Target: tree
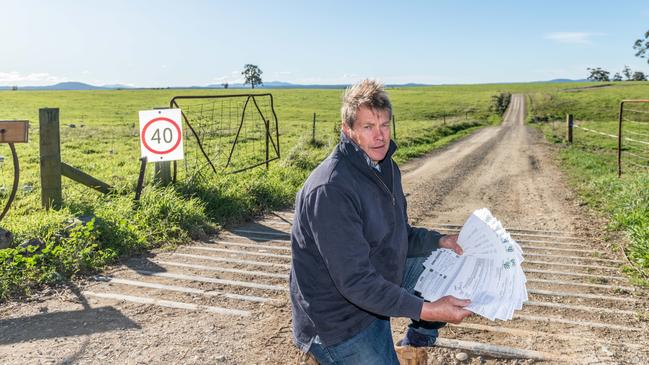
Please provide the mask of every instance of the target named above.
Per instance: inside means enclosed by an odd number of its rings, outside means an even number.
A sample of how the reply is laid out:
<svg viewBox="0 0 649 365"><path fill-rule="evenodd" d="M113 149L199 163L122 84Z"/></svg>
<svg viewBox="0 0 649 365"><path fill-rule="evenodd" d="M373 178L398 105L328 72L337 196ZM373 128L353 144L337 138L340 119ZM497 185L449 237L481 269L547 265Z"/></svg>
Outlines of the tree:
<svg viewBox="0 0 649 365"><path fill-rule="evenodd" d="M590 74L587 78L588 80L593 81L606 82L611 80L609 78L610 72L603 69L599 67L596 68L587 68L587 69L590 73Z"/></svg>
<svg viewBox="0 0 649 365"><path fill-rule="evenodd" d="M222 82L222 86L224 89L228 89L229 85L229 83L227 82L223 83Z"/></svg>
<svg viewBox="0 0 649 365"><path fill-rule="evenodd" d="M249 84L253 87L251 88L254 89L256 85L262 85L263 83L261 77L262 73L261 68L260 70L258 66L251 64L244 65L244 69L241 73L245 78L244 85Z"/></svg>
<svg viewBox="0 0 649 365"><path fill-rule="evenodd" d="M587 68L587 70L591 73L587 78L588 80L593 81L603 81L607 82L611 80L609 78L610 72L606 71L601 68L597 67L598 68Z"/></svg>
<svg viewBox="0 0 649 365"><path fill-rule="evenodd" d="M632 76L632 71L629 66L625 65L624 70L623 68L622 72L626 79L626 81L630 81Z"/></svg>
<svg viewBox="0 0 649 365"><path fill-rule="evenodd" d="M612 81L622 81L622 77L619 72L617 74L616 72L613 78Z"/></svg>
<svg viewBox="0 0 649 365"><path fill-rule="evenodd" d="M646 76L643 72L639 71L635 71L632 76L631 80L634 81L647 81L647 77Z"/></svg>
<svg viewBox="0 0 649 365"><path fill-rule="evenodd" d="M636 51L636 56L642 58L647 58L647 62L649 63L649 29L644 35L644 39L637 39L633 47L637 52Z"/></svg>

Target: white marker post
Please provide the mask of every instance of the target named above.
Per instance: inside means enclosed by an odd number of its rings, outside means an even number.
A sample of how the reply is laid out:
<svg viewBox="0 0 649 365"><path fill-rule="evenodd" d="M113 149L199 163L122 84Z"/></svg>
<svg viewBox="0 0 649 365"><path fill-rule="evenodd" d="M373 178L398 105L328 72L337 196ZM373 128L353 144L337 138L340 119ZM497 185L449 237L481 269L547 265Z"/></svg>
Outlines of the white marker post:
<svg viewBox="0 0 649 365"><path fill-rule="evenodd" d="M139 112L140 126L141 158L146 158L148 162L152 162L156 163L156 180L160 180L162 184L170 183L171 177L170 161L180 160L184 158L182 127L182 117L180 109L161 109L159 110L148 110Z"/></svg>

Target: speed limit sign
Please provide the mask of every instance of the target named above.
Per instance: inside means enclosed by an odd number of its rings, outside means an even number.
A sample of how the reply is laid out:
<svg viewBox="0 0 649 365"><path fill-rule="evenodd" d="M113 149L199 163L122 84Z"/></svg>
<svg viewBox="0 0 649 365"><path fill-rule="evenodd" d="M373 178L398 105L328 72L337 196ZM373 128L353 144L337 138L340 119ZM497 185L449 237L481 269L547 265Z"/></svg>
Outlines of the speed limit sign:
<svg viewBox="0 0 649 365"><path fill-rule="evenodd" d="M140 127L141 157L147 157L148 161L153 162L179 160L183 159L183 141L180 109L162 109L158 110L139 111Z"/></svg>

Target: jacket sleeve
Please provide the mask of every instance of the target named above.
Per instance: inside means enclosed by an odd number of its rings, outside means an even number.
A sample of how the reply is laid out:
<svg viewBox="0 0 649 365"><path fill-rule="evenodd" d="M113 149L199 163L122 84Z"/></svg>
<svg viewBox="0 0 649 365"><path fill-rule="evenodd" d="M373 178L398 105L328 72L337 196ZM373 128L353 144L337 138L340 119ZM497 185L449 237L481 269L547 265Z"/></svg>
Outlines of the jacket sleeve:
<svg viewBox="0 0 649 365"><path fill-rule="evenodd" d="M363 234L363 224L360 208L360 203L342 189L325 184L315 189L307 196L303 212L311 229L316 246L323 259L332 280L338 291L350 302L366 311L379 315L391 317L406 317L418 320L422 309L423 300L397 285L386 280L374 267L370 259L370 246Z"/></svg>
<svg viewBox="0 0 649 365"><path fill-rule="evenodd" d="M419 227L413 227L408 223L408 251L407 256L408 258L429 256L431 252L439 248L439 240L444 235L439 232Z"/></svg>
<svg viewBox="0 0 649 365"><path fill-rule="evenodd" d="M438 232L424 228L411 226L408 221L407 212L407 202L404 196L404 211L406 215L406 220L408 235L408 249L407 256L408 258L419 257L426 257L430 255L432 251L439 249L439 240L444 235Z"/></svg>

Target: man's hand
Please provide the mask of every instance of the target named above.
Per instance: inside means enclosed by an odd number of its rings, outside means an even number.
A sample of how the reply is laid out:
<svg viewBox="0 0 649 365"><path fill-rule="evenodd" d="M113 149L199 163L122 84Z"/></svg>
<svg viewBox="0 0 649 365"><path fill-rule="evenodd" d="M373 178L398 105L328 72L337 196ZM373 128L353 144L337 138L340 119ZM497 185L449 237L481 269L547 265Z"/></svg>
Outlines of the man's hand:
<svg viewBox="0 0 649 365"><path fill-rule="evenodd" d="M455 324L458 324L467 317L473 313L463 308L469 304L470 304L470 300L464 300L458 299L452 296L445 296L433 302L424 302L420 316L420 320L439 322L447 322Z"/></svg>
<svg viewBox="0 0 649 365"><path fill-rule="evenodd" d="M439 243L439 247L441 248L445 248L450 249L457 253L458 255L462 255L463 254L463 250L457 241L459 236L458 234L453 234L455 235L445 235L440 238Z"/></svg>

